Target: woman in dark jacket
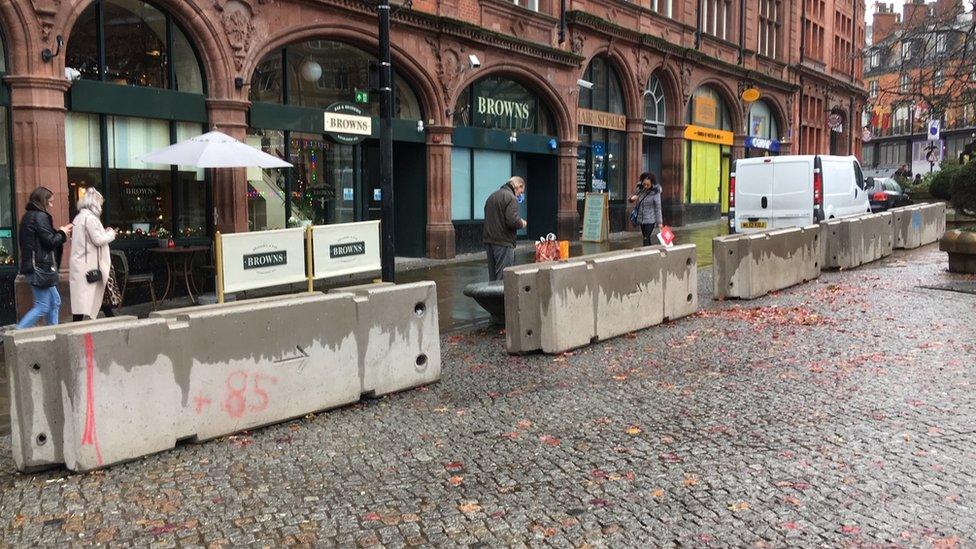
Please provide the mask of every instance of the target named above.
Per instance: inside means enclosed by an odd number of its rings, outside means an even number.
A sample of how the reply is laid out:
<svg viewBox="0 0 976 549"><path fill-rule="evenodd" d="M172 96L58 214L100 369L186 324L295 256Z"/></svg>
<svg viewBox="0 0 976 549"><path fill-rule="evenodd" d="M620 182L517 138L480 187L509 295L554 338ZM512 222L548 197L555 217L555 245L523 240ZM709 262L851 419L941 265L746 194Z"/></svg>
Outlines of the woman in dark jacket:
<svg viewBox="0 0 976 549"><path fill-rule="evenodd" d="M41 318L46 319L47 325L57 325L58 321L61 301L57 288L57 274L62 248L71 232L72 225L68 224L55 231L49 209L53 207L53 193L45 187L39 187L32 192L19 228L19 241L21 253L20 273L25 275L32 288L34 304L17 325L17 329L34 327Z"/></svg>
<svg viewBox="0 0 976 549"><path fill-rule="evenodd" d="M653 173L645 172L640 175L638 185L634 194L629 198L629 202L636 203L635 209L637 213L637 224L641 227L643 238L643 245L648 246L652 244L653 233L656 226L663 223L661 200L662 187L657 182Z"/></svg>

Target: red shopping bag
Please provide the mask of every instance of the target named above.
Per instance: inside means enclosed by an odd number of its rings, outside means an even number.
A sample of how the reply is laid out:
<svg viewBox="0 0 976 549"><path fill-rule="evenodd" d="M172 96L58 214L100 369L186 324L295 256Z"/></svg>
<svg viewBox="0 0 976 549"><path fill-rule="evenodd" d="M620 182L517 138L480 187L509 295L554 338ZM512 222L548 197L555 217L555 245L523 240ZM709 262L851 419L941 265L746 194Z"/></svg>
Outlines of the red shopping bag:
<svg viewBox="0 0 976 549"><path fill-rule="evenodd" d="M559 244L554 234L551 233L546 236L541 238L536 244L535 262L540 262L555 261L560 259L559 248Z"/></svg>
<svg viewBox="0 0 976 549"><path fill-rule="evenodd" d="M662 225L661 229L658 235L659 242L666 247L669 247L673 246L674 239L675 235L669 226Z"/></svg>

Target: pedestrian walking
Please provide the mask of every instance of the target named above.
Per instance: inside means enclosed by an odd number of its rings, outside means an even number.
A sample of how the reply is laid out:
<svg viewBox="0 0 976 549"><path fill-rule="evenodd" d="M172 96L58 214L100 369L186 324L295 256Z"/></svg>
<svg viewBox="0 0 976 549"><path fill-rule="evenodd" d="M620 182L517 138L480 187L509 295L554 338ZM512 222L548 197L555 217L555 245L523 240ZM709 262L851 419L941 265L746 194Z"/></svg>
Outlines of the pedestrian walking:
<svg viewBox="0 0 976 549"><path fill-rule="evenodd" d="M640 175L638 184L634 194L629 199L629 203L636 203L631 215L631 220L641 227L644 247L652 244L652 239L655 227L659 224L663 224L661 200L662 187L657 181L653 173L645 172Z"/></svg>
<svg viewBox="0 0 976 549"><path fill-rule="evenodd" d="M32 288L33 305L17 325L17 330L35 326L40 319L44 318L49 326L58 324L61 300L57 287L59 276L58 270L63 245L71 233L72 227L70 223L55 230L53 226L53 218L49 212L53 205L53 193L45 187L38 187L31 194L19 227L19 244L21 252L20 274L24 274Z"/></svg>
<svg viewBox="0 0 976 549"><path fill-rule="evenodd" d="M114 229L104 227L100 220L104 198L95 188L88 188L77 205L79 211L73 221L74 230L69 261L69 280L71 307L74 322L87 318L95 319L100 308L107 318L114 316L111 306L102 302L111 270L111 262L109 244L117 237Z"/></svg>
<svg viewBox="0 0 976 549"><path fill-rule="evenodd" d="M490 195L486 201L485 206L483 241L486 247L489 281L502 280L502 271L514 264L514 253L518 230L527 227L527 221L520 216L519 205L524 201L525 181L520 177L516 176L509 179L501 188Z"/></svg>

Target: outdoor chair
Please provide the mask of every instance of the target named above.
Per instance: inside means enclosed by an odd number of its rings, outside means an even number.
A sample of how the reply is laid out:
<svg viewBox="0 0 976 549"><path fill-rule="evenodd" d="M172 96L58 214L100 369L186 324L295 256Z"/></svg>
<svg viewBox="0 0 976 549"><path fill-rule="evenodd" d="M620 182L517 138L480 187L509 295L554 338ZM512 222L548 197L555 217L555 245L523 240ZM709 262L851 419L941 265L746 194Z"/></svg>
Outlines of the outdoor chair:
<svg viewBox="0 0 976 549"><path fill-rule="evenodd" d="M130 285L147 285L153 306L154 311L157 307L157 301L155 293L154 282L154 273L142 273L134 274L130 272L127 258L124 252L120 250L111 250L112 265L115 269L120 293L123 299L123 305L126 292L130 287Z"/></svg>

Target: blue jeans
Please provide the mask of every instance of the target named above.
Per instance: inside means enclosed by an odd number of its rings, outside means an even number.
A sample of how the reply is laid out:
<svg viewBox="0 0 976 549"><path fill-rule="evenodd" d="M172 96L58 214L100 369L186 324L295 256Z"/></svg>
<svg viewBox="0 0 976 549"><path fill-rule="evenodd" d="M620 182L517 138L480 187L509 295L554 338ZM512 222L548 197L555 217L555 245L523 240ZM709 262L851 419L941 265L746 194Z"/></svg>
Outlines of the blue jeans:
<svg viewBox="0 0 976 549"><path fill-rule="evenodd" d="M34 304L17 325L16 328L21 329L34 327L41 318L46 319L47 325L52 326L58 324L61 301L60 295L56 286L48 288L39 288L31 286Z"/></svg>

